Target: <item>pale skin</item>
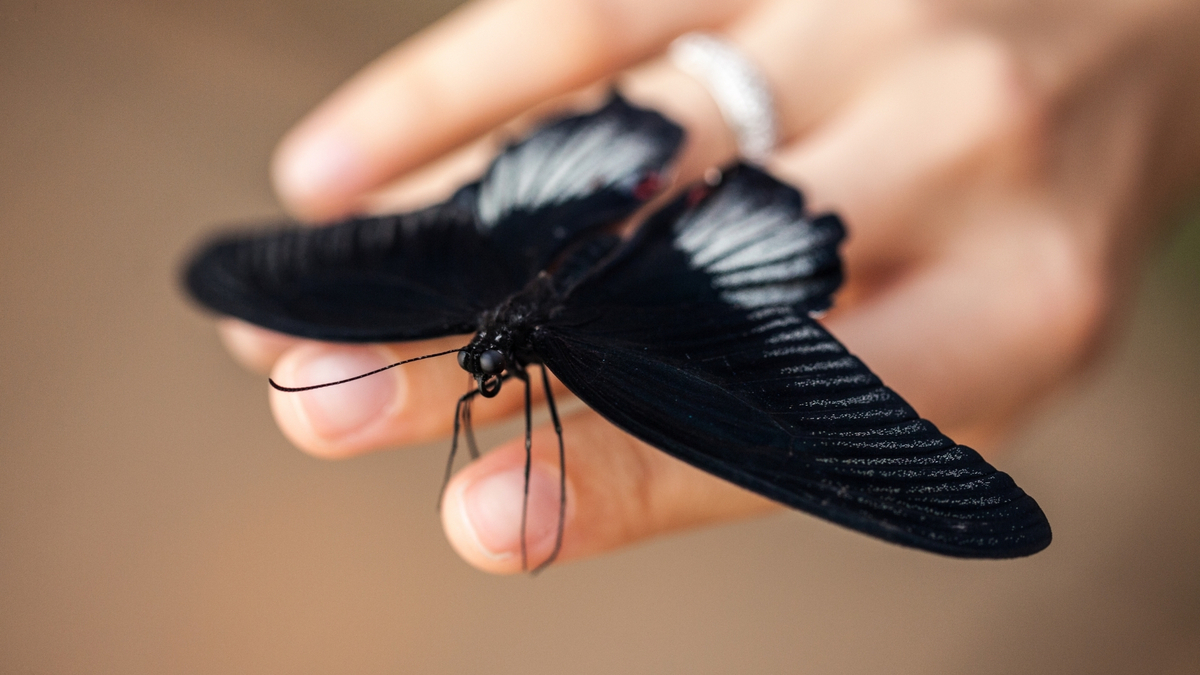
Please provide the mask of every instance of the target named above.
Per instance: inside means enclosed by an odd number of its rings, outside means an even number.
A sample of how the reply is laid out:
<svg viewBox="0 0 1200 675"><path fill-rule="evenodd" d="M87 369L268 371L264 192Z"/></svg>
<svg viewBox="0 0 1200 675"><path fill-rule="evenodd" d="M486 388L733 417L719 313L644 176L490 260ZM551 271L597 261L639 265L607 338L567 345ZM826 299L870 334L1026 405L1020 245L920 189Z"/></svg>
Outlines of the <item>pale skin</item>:
<svg viewBox="0 0 1200 675"><path fill-rule="evenodd" d="M1036 401L1083 366L1112 322L1159 221L1184 191L1196 185L1200 153L1200 6L1192 0L1052 0L1035 4L978 0L489 0L471 3L384 55L336 91L287 135L274 158L274 179L282 201L297 217L318 222L355 212L406 209L440 198L479 172L500 142L548 110L579 105L615 81L631 100L660 110L687 128L688 144L678 166L677 184L734 158L735 142L704 87L666 64L660 55L673 37L693 29L723 32L760 66L773 88L783 137L767 168L803 189L815 208L837 210L851 229L844 251L849 279L825 325L897 391L956 440L991 454L998 437ZM562 419L568 456L568 508L561 562L609 551L669 531L768 512L778 507L639 443L585 408ZM338 458L445 437L468 380L452 356L413 363L358 382L300 394L271 393L272 410L285 434L299 447L319 457ZM519 531L524 442L516 437L455 475L441 512L449 541L466 561L490 573L520 572ZM225 320L221 333L235 358L281 383L298 385L341 379L388 363L465 344L467 337L368 347L308 343ZM551 426L535 428L528 542L532 564L551 552L558 507L557 446ZM474 419L479 424L521 413L521 383L510 382L497 398L476 404Z"/></svg>

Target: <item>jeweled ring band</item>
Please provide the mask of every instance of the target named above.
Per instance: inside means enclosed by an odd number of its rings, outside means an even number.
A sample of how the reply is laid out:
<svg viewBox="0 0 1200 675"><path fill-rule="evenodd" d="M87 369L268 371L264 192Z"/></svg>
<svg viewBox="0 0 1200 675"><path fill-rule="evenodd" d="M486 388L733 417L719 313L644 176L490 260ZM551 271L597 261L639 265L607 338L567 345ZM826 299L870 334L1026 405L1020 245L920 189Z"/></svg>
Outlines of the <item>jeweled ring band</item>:
<svg viewBox="0 0 1200 675"><path fill-rule="evenodd" d="M710 93L736 138L739 151L745 159L761 163L767 159L777 142L777 128L772 98L768 83L754 63L737 48L725 40L712 34L695 32L682 35L673 41L668 52L669 59L676 68L698 80Z"/></svg>

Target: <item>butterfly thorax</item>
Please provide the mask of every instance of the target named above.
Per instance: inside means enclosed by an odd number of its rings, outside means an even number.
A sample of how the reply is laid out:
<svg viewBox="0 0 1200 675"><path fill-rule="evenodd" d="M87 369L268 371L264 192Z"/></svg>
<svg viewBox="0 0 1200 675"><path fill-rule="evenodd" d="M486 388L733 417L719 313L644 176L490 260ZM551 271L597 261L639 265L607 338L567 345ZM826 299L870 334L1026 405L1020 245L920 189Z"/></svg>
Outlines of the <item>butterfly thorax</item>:
<svg viewBox="0 0 1200 675"><path fill-rule="evenodd" d="M538 360L530 340L534 330L548 319L550 313L561 301L550 276L543 272L530 281L524 288L510 296L497 306L481 314L478 332L468 345L459 351L458 360L461 367L476 378L480 394L489 398L498 394L503 379L512 375L523 377L527 365Z"/></svg>

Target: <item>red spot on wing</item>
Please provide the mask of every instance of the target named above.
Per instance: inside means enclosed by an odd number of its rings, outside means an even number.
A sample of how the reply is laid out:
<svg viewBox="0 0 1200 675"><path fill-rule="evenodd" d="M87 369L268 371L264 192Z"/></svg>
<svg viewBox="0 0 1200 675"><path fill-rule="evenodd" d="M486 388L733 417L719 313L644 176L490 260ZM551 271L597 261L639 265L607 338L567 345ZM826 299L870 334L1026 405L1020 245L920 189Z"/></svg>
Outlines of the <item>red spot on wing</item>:
<svg viewBox="0 0 1200 675"><path fill-rule="evenodd" d="M691 208L695 206L711 193L711 188L703 183L692 187L687 191L686 201L687 207Z"/></svg>
<svg viewBox="0 0 1200 675"><path fill-rule="evenodd" d="M646 201L653 197L659 191L662 186L662 182L661 178L657 172L650 172L643 177L634 187L632 192L634 197L640 201Z"/></svg>

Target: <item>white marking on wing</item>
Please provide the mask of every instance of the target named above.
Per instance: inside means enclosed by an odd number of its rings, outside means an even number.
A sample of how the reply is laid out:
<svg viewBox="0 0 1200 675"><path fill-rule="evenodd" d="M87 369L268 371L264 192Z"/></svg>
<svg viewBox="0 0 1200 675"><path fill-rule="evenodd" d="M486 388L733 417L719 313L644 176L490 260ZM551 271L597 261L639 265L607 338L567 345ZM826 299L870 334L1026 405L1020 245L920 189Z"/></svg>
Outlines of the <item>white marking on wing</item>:
<svg viewBox="0 0 1200 675"><path fill-rule="evenodd" d="M820 330L811 324L801 326L801 327L777 333L764 341L764 343L769 345L776 344L783 342L800 342L813 340L815 338L826 338L825 334Z"/></svg>
<svg viewBox="0 0 1200 675"><path fill-rule="evenodd" d="M706 269L723 259L775 236L778 231L783 234L776 244L794 239L795 233L789 236L785 230L804 220L802 215L781 207L755 207L749 200L731 192L718 192L703 208L680 219L676 226L677 244L688 253L693 267Z"/></svg>
<svg viewBox="0 0 1200 675"><path fill-rule="evenodd" d="M657 147L653 140L630 130L618 120L606 120L583 128L546 130L532 136L519 146L507 151L498 158L481 186L477 205L480 227L488 230L510 212L521 209L534 210L562 203L617 184L621 179L640 176L641 170L655 154Z"/></svg>
<svg viewBox="0 0 1200 675"><path fill-rule="evenodd" d="M818 270L818 260L810 256L797 257L774 264L717 275L713 281L713 285L719 288L733 288L745 286L765 284L771 282L793 282L806 279Z"/></svg>
<svg viewBox="0 0 1200 675"><path fill-rule="evenodd" d="M723 291L720 295L721 299L738 307L751 308L769 305L791 305L810 297L809 288L806 284L783 286L757 286Z"/></svg>
<svg viewBox="0 0 1200 675"><path fill-rule="evenodd" d="M817 228L791 203L763 204L759 196L742 194L734 184L723 190L719 189L702 208L684 215L675 225L675 245L688 256L690 266L712 275L712 282L726 302L746 308L802 302L821 290L807 281L821 266L821 257L813 254L831 242L831 233L825 228Z"/></svg>

